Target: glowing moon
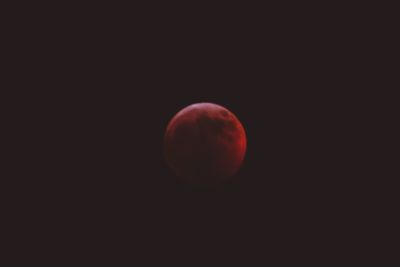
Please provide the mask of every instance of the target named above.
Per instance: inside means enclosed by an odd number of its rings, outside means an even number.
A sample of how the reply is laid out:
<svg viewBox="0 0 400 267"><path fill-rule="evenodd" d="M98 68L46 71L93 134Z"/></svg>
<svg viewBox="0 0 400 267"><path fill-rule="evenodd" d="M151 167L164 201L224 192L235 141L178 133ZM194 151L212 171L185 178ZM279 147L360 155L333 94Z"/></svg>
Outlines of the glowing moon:
<svg viewBox="0 0 400 267"><path fill-rule="evenodd" d="M198 103L189 106L183 109L172 118L167 127L164 140L164 152L166 160L168 164L178 177L184 181L197 186L212 186L220 184L226 181L236 173L242 164L246 150L246 136L244 128L236 116L224 107L211 103Z"/></svg>

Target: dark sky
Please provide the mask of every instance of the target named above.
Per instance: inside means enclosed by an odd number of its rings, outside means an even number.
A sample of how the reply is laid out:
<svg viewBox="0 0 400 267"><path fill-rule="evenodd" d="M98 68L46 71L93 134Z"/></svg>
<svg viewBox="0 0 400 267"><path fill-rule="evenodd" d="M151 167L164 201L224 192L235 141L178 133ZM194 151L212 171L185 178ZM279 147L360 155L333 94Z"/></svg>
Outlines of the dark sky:
<svg viewBox="0 0 400 267"><path fill-rule="evenodd" d="M43 110L51 123L46 137L48 164L47 175L36 184L44 192L45 214L52 210L54 232L71 247L99 251L106 248L118 251L123 259L133 257L186 257L194 261L215 256L232 259L247 250L259 256L265 255L267 264L294 257L330 254L335 248L348 245L353 239L346 234L358 229L352 222L360 208L355 192L362 187L355 165L361 140L354 130L364 119L354 105L363 99L354 89L359 83L360 72L358 66L363 59L356 38L360 30L338 23L336 17L323 12L310 14L283 7L255 14L217 13L210 18L185 12L181 18L158 9L147 16L87 13L83 22L74 24L62 19L60 23L48 26L52 34L42 61L45 71L47 92L42 96L47 105ZM226 107L236 114L247 130L248 148L244 164L236 178L239 182L217 192L190 189L177 181L166 165L162 153L163 134L169 120L182 108L196 102L213 102ZM32 38L41 38L37 32Z"/></svg>

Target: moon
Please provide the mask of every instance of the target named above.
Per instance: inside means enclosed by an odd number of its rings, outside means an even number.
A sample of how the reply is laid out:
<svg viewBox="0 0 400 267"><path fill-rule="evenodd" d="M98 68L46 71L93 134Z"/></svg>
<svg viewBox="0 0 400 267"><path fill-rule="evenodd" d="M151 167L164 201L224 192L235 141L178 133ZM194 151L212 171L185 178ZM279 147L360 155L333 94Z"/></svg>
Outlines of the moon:
<svg viewBox="0 0 400 267"><path fill-rule="evenodd" d="M241 166L245 156L247 143L246 133L243 126L237 117L230 111L224 107L211 103L198 103L187 106L177 113L170 121L166 129L164 139L164 153L167 163L179 179L187 183L195 186L210 187L219 185L229 180L229 178L235 175Z"/></svg>

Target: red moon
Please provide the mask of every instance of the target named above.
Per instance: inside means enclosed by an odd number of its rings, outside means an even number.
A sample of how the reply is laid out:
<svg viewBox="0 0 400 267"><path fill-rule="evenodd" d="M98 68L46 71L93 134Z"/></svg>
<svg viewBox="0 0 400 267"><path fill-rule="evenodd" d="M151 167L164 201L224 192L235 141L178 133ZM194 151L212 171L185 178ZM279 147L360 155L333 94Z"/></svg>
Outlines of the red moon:
<svg viewBox="0 0 400 267"><path fill-rule="evenodd" d="M167 163L178 177L189 184L197 186L216 186L226 181L236 173L242 164L245 155L247 142L244 128L236 116L227 109L219 105L211 103L197 103L186 107L180 111L172 118L167 127L164 139L164 152Z"/></svg>

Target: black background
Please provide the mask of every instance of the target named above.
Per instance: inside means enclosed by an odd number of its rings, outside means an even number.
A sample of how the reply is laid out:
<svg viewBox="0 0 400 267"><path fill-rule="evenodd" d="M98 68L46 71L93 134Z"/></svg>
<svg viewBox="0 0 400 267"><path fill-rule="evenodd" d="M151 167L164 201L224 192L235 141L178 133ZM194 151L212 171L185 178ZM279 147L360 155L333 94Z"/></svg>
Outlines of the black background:
<svg viewBox="0 0 400 267"><path fill-rule="evenodd" d="M88 262L95 259L133 263L141 258L150 264L161 261L167 264L173 257L191 267L193 262L216 262L224 266L229 260L246 267L256 258L274 266L290 261L298 263L334 259L336 254L352 254L354 244L362 239L363 226L357 217L367 208L362 196L371 181L360 175L363 136L358 129L367 117L359 108L368 92L360 93L366 60L363 43L358 40L365 30L361 22L351 19L355 11L349 7L340 10L340 17L332 8L296 6L243 7L211 7L155 6L149 8L135 7L80 7L64 14L54 11L39 25L26 25L30 67L35 71L29 79L34 86L31 95L42 100L36 107L42 113L33 115L32 129L40 138L36 145L39 149L34 166L39 176L27 185L26 191L36 188L35 198L41 202L31 202L29 220L45 229L39 239L52 248L50 253L59 259L70 259L77 255L86 257ZM164 161L162 147L164 131L173 115L185 106L197 102L213 102L226 107L236 114L246 128L248 148L244 163L232 184L219 191L195 190L177 181Z"/></svg>

